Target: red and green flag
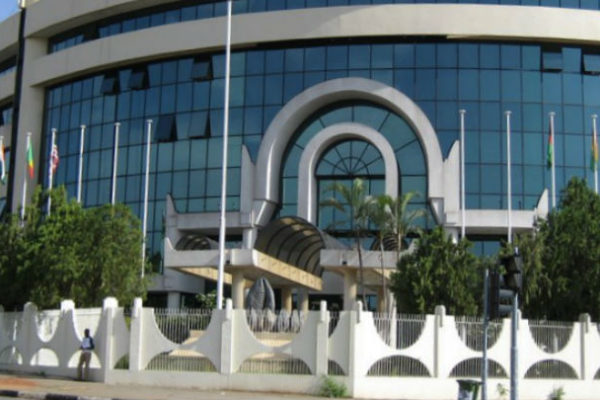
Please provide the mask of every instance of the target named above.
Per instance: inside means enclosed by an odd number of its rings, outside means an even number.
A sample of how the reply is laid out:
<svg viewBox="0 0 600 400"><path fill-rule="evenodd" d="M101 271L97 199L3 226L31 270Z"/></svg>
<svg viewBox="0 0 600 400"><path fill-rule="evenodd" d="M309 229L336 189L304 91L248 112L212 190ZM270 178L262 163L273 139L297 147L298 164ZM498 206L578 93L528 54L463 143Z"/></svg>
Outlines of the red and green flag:
<svg viewBox="0 0 600 400"><path fill-rule="evenodd" d="M547 167L548 169L552 168L552 166L554 162L554 139L553 135L552 128L550 128L549 135L547 151Z"/></svg>
<svg viewBox="0 0 600 400"><path fill-rule="evenodd" d="M28 140L27 147L27 160L29 175L32 180L34 176L34 165L33 150L31 142L31 140Z"/></svg>
<svg viewBox="0 0 600 400"><path fill-rule="evenodd" d="M6 184L6 172L5 155L3 139L3 137L0 137L0 181L2 184Z"/></svg>

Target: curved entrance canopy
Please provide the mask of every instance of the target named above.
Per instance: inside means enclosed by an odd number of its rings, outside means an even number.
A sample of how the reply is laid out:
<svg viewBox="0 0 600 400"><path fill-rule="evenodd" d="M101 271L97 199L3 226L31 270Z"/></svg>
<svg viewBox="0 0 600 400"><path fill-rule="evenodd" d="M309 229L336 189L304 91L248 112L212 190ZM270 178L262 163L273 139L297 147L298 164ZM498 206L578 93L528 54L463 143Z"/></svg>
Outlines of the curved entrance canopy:
<svg viewBox="0 0 600 400"><path fill-rule="evenodd" d="M260 231L255 243L254 249L266 254L285 263L296 267L317 276L321 276L323 272L320 262L320 250L325 249L346 249L347 247L309 222L299 217L284 217L271 222Z"/></svg>

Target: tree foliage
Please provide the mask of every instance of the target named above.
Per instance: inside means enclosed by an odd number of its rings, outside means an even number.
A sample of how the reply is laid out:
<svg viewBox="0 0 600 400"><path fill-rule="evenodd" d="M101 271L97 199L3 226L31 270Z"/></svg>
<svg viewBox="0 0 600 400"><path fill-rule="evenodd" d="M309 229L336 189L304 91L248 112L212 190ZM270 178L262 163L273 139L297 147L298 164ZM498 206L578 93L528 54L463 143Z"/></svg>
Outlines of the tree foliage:
<svg viewBox="0 0 600 400"><path fill-rule="evenodd" d="M61 187L51 191L52 201L51 215L46 215L44 207L48 196L38 188L34 194L32 204L27 207L24 222L10 214L0 228L0 239L3 245L0 251L0 302L8 309L20 307L27 301L32 301L41 308L56 308L62 299L73 299L79 307L97 307L106 296L116 297L123 304L130 304L135 296L145 296L148 279L141 279L141 249L142 237L139 221L125 205L106 205L96 208L83 209L76 201L67 201L66 191Z"/></svg>
<svg viewBox="0 0 600 400"><path fill-rule="evenodd" d="M401 258L399 262L397 271L392 274L391 287L394 293L400 311L411 313L433 313L436 305L445 305L449 314L460 315L477 315L481 308L482 290L482 264L487 261L478 258L469 251L471 244L466 239L456 243L444 232L443 227L436 227L431 232L423 234L417 242L415 251Z"/></svg>
<svg viewBox="0 0 600 400"><path fill-rule="evenodd" d="M524 290L522 294L524 314L531 318L544 318L552 320L577 320L579 313L590 313L595 321L600 319L600 197L591 190L582 179L572 178L563 192L559 208L549 213L548 219L540 222L538 232L534 237L521 235L514 244L519 245L524 262Z"/></svg>
<svg viewBox="0 0 600 400"><path fill-rule="evenodd" d="M373 198L367 195L367 191L364 180L357 178L353 180L351 187L339 182L335 182L326 188L326 192L331 192L333 196L321 202L321 207L332 207L343 213L347 213L348 218L345 222L350 225L355 244L356 249L358 253L359 265L359 278L361 289L361 295L363 303L366 304L366 300L364 278L364 269L363 265L361 240L368 227L370 207L373 202Z"/></svg>

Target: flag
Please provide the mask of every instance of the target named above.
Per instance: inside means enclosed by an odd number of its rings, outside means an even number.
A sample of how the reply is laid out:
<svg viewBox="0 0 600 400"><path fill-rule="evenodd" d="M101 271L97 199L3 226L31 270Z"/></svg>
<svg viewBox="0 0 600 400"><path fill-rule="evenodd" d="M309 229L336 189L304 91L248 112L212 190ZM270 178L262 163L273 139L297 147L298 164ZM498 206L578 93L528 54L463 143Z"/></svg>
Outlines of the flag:
<svg viewBox="0 0 600 400"><path fill-rule="evenodd" d="M59 157L58 148L56 144L53 144L50 157L51 157L51 170L52 174L54 174L58 166L60 160Z"/></svg>
<svg viewBox="0 0 600 400"><path fill-rule="evenodd" d="M552 168L552 166L554 162L554 140L553 135L552 128L550 128L549 135L547 151L547 167L548 169Z"/></svg>
<svg viewBox="0 0 600 400"><path fill-rule="evenodd" d="M34 167L33 150L31 142L31 140L28 140L27 147L27 162L29 173L30 178L33 179L34 175Z"/></svg>
<svg viewBox="0 0 600 400"><path fill-rule="evenodd" d="M6 174L5 155L4 146L3 142L1 142L0 147L0 170L1 168L0 175L0 180L2 184L6 184Z"/></svg>
<svg viewBox="0 0 600 400"><path fill-rule="evenodd" d="M599 154L598 153L598 145L596 136L594 133L592 140L591 155L590 164L590 168L593 172L597 170Z"/></svg>

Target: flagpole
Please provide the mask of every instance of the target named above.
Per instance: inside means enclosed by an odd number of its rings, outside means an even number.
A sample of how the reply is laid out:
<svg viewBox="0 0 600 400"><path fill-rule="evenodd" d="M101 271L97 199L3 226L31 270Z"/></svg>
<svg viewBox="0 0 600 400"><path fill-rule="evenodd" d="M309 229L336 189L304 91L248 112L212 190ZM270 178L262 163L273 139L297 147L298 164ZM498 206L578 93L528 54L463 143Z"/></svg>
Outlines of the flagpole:
<svg viewBox="0 0 600 400"><path fill-rule="evenodd" d="M22 193L22 201L21 216L21 220L24 221L25 219L25 212L27 192L27 180L28 170L27 172L28 166L28 150L31 145L31 132L27 132L26 145L26 162L24 166L23 188Z"/></svg>
<svg viewBox="0 0 600 400"><path fill-rule="evenodd" d="M592 153L593 160L592 160L594 167L594 177L595 193L598 194L598 161L597 156L598 152L597 133L597 128L596 124L597 118L597 114L592 114L593 130L593 142L592 146L593 154Z"/></svg>
<svg viewBox="0 0 600 400"><path fill-rule="evenodd" d="M81 125L80 140L79 160L78 165L78 175L77 198L77 202L81 205L82 189L82 182L83 162L83 158L84 144L86 125Z"/></svg>
<svg viewBox="0 0 600 400"><path fill-rule="evenodd" d="M507 150L507 202L508 224L508 233L507 242L512 244L512 222L511 218L512 206L512 194L511 188L512 184L511 179L511 139L510 141L511 132L510 121L511 111L505 111L506 118L507 132L506 140Z"/></svg>
<svg viewBox="0 0 600 400"><path fill-rule="evenodd" d="M466 226L465 205L465 150L464 146L465 138L465 118L466 110L463 109L459 110L460 116L460 130L461 128L460 136L460 154L461 194L461 217L462 221L461 226L461 238L464 239L465 237Z"/></svg>
<svg viewBox="0 0 600 400"><path fill-rule="evenodd" d="M51 140L49 156L48 161L48 188L47 211L47 215L50 216L51 212L51 191L53 187L53 152L55 144L57 129L52 127L51 132Z"/></svg>
<svg viewBox="0 0 600 400"><path fill-rule="evenodd" d="M144 199L143 216L143 230L142 255L141 278L144 278L146 245L147 227L148 202L149 182L150 159L151 149L151 139L152 125L153 121L149 119L145 122L147 122L147 135L146 154L145 177Z"/></svg>
<svg viewBox="0 0 600 400"><path fill-rule="evenodd" d="M120 123L115 121L114 140L113 165L112 183L111 194L111 203L114 207L116 198L117 174L118 158L119 137Z"/></svg>
<svg viewBox="0 0 600 400"><path fill-rule="evenodd" d="M227 179L228 147L228 132L229 114L230 68L231 38L232 1L233 0L227 0L227 28L226 39L225 82L224 105L223 130L223 142L222 173L221 204L219 240L219 260L218 271L217 294L217 309L222 309L223 297L224 270L225 258L226 224L226 201Z"/></svg>
<svg viewBox="0 0 600 400"><path fill-rule="evenodd" d="M554 129L555 131L554 122L555 112L549 112L550 124L550 132L552 143L552 149L551 172L551 180L552 202L552 209L556 208L556 186L555 163L556 157L554 144L555 140L555 134Z"/></svg>
<svg viewBox="0 0 600 400"><path fill-rule="evenodd" d="M5 183L6 175L5 155L4 152L4 136L0 134L0 148L1 160L2 164L1 166L2 170L0 172L0 180L3 184Z"/></svg>

